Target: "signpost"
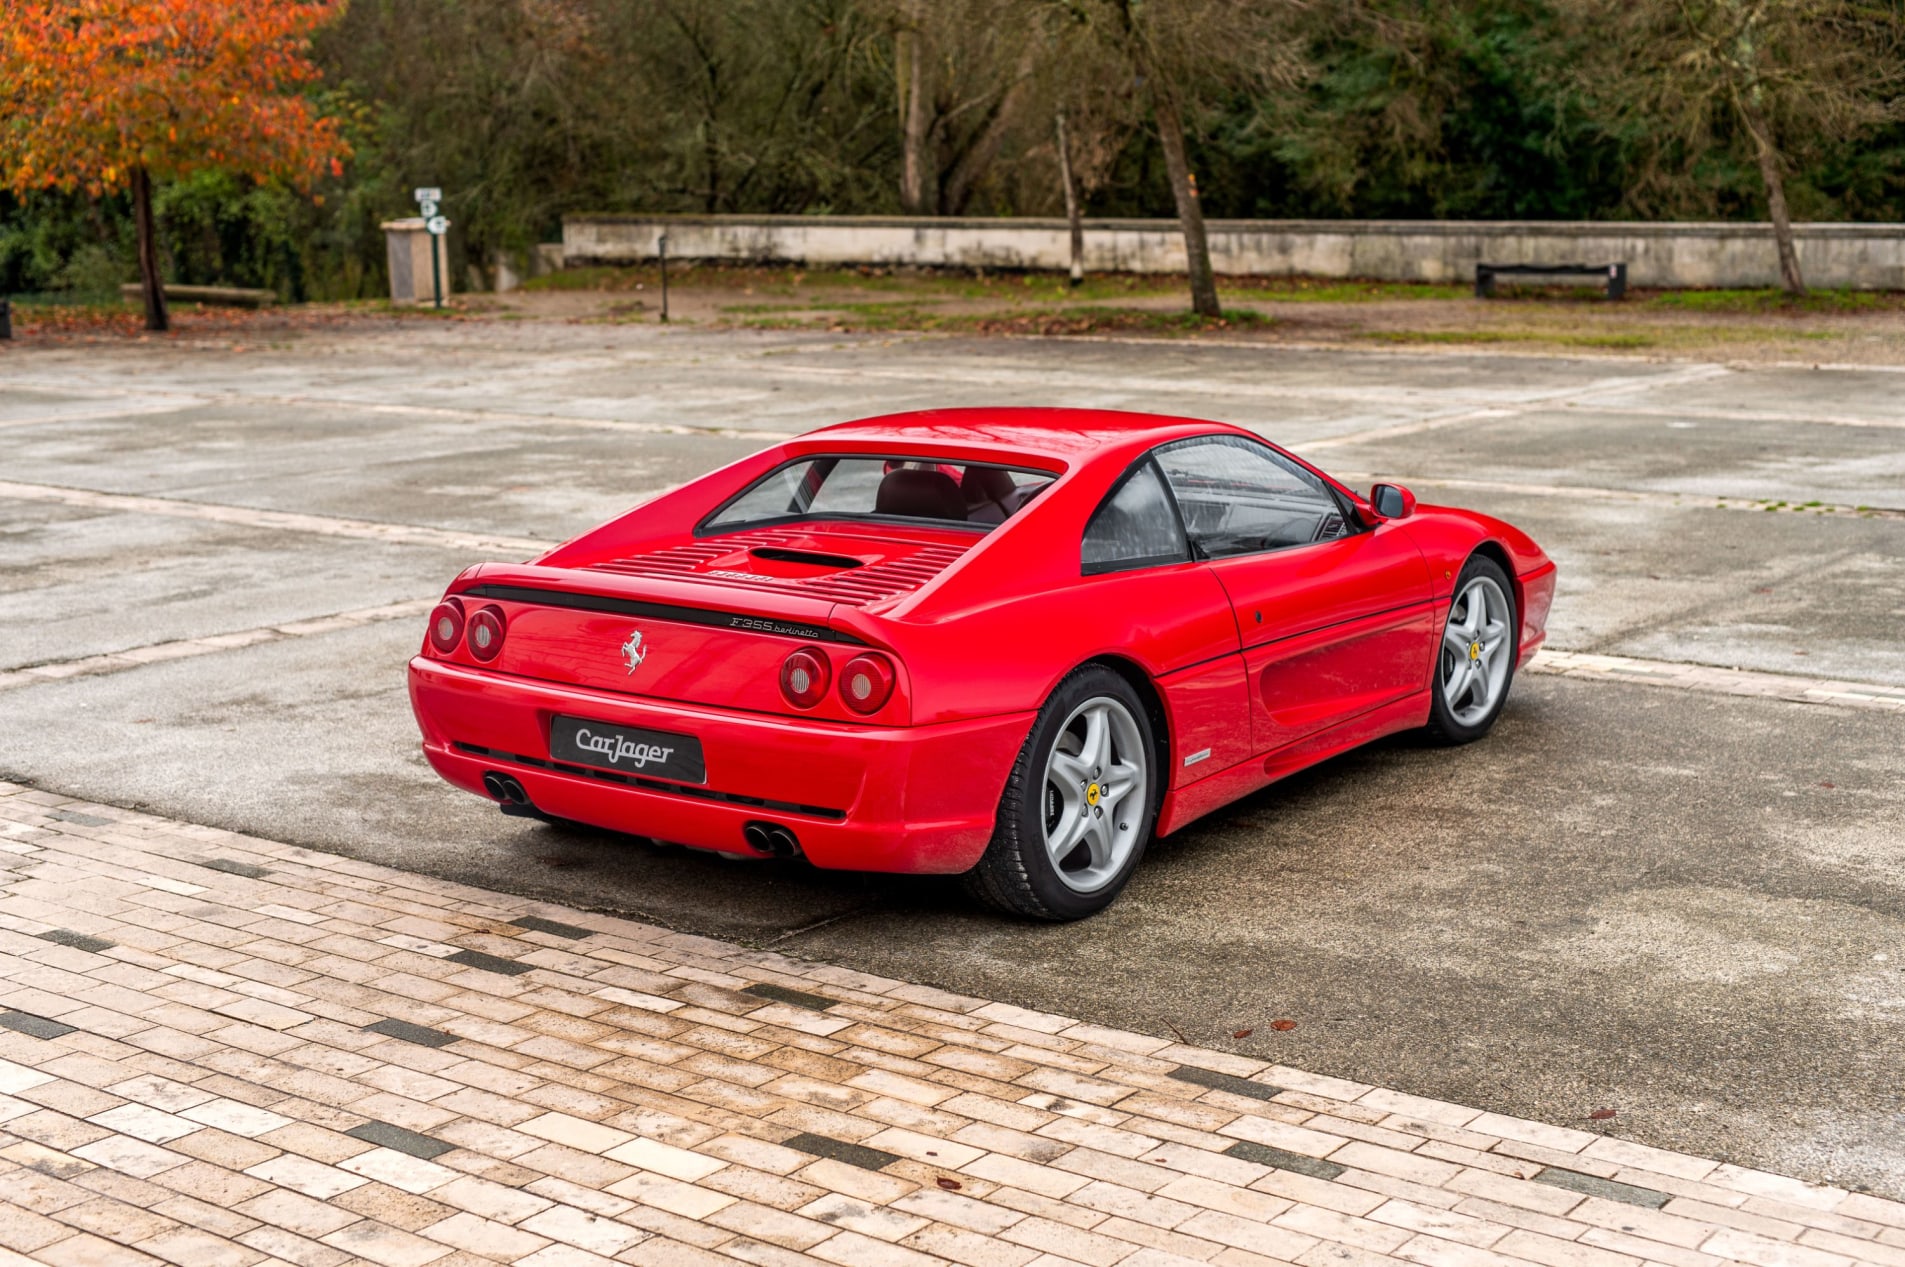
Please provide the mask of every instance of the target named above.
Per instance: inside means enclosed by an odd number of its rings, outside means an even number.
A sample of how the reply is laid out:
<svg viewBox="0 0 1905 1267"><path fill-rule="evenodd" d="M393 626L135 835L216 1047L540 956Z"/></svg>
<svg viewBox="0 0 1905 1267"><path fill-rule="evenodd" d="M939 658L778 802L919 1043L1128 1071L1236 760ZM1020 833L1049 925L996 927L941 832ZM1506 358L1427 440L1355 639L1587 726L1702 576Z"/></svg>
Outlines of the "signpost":
<svg viewBox="0 0 1905 1267"><path fill-rule="evenodd" d="M665 232L658 236L658 254L660 269L661 303L660 322L665 323L669 322L668 301L667 253L668 238Z"/></svg>
<svg viewBox="0 0 1905 1267"><path fill-rule="evenodd" d="M431 252L434 306L440 309L443 305L442 266L440 255L441 240L448 230L449 221L440 214L441 189L434 187L418 187L413 194L419 206L419 213L425 220L425 226L432 239L430 247Z"/></svg>

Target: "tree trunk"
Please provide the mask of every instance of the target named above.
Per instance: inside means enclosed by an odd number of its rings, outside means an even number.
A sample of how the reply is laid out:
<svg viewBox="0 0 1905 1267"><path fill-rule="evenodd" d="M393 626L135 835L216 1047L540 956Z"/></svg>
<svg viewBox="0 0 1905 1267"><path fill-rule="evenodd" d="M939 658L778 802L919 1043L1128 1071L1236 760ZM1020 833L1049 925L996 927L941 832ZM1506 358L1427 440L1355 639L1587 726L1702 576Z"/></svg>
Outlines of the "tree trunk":
<svg viewBox="0 0 1905 1267"><path fill-rule="evenodd" d="M1769 215L1772 223L1782 285L1788 295L1804 296L1806 289L1797 255L1790 215L1783 186L1782 160L1774 141L1770 123L1753 104L1742 102L1740 108L1743 119L1754 141L1759 167L1766 190Z"/></svg>
<svg viewBox="0 0 1905 1267"><path fill-rule="evenodd" d="M1056 147L1070 239L1070 285L1075 288L1083 282L1083 238L1082 219L1069 152L1069 144L1064 112L1061 108L1055 115Z"/></svg>
<svg viewBox="0 0 1905 1267"><path fill-rule="evenodd" d="M1015 68L1014 76L980 132L959 158L945 181L939 200L941 214L960 215L965 213L974 189L994 161L1009 131L1024 107L1037 65L1038 44L1028 41Z"/></svg>
<svg viewBox="0 0 1905 1267"><path fill-rule="evenodd" d="M922 22L924 14L920 3L907 5L902 23L894 34L902 138L901 205L906 214L918 215L929 214L937 202L936 192L928 188L932 167L927 152L931 137L924 67Z"/></svg>
<svg viewBox="0 0 1905 1267"><path fill-rule="evenodd" d="M1146 74L1151 83L1154 114L1186 246L1193 310L1197 315L1214 318L1222 316L1215 283L1202 211L1194 175L1189 168L1181 115L1175 95L1152 67L1145 67Z"/></svg>
<svg viewBox="0 0 1905 1267"><path fill-rule="evenodd" d="M142 166L131 172L131 192L133 197L138 240L138 252L147 331L166 332L169 328L169 316L160 271L149 173Z"/></svg>

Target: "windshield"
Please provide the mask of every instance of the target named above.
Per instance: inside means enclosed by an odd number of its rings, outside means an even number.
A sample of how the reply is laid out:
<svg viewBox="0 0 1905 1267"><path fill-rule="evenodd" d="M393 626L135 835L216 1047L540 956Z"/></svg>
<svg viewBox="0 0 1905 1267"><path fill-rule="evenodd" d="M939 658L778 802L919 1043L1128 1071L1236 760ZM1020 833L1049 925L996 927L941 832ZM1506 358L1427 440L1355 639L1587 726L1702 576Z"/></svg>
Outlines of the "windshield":
<svg viewBox="0 0 1905 1267"><path fill-rule="evenodd" d="M1017 513L1055 478L1053 473L988 464L960 464L921 459L835 455L823 455L792 462L767 474L712 515L703 525L703 531L724 531L784 521L876 516L923 520L989 529Z"/></svg>

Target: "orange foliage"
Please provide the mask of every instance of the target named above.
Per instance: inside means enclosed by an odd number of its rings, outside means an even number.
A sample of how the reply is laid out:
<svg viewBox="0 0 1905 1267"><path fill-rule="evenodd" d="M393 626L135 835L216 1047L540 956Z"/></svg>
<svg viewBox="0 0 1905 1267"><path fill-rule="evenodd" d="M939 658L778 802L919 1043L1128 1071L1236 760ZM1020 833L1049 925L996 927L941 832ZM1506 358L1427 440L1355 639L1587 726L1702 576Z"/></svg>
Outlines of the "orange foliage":
<svg viewBox="0 0 1905 1267"><path fill-rule="evenodd" d="M346 0L0 0L0 181L20 192L49 186L99 195L126 186L133 170L142 168L158 179L179 178L201 168L221 168L263 178L278 175L303 186L326 169L336 174L349 151L333 119L323 117L299 91L320 74L309 57L309 34L341 13Z"/></svg>

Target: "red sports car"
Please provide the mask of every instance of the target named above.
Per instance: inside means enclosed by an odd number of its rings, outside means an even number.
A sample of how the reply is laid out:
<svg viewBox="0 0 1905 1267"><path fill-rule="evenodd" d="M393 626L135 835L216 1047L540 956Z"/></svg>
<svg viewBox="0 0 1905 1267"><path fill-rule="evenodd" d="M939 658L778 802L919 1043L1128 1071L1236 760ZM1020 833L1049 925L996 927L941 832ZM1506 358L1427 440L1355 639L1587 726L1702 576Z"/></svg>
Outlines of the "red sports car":
<svg viewBox="0 0 1905 1267"><path fill-rule="evenodd" d="M1392 732L1421 728L1449 744L1479 739L1501 713L1517 664L1543 641L1556 569L1529 536L1476 512L1419 506L1403 487L1379 483L1366 499L1287 452L1235 426L1181 418L1094 410L965 409L899 414L829 427L776 446L660 496L526 564L481 563L454 580L408 673L427 758L442 777L515 813L583 823L732 854L805 857L819 867L965 875L976 894L1008 911L1052 921L1085 917L1113 901L1150 840L1310 764Z"/></svg>

